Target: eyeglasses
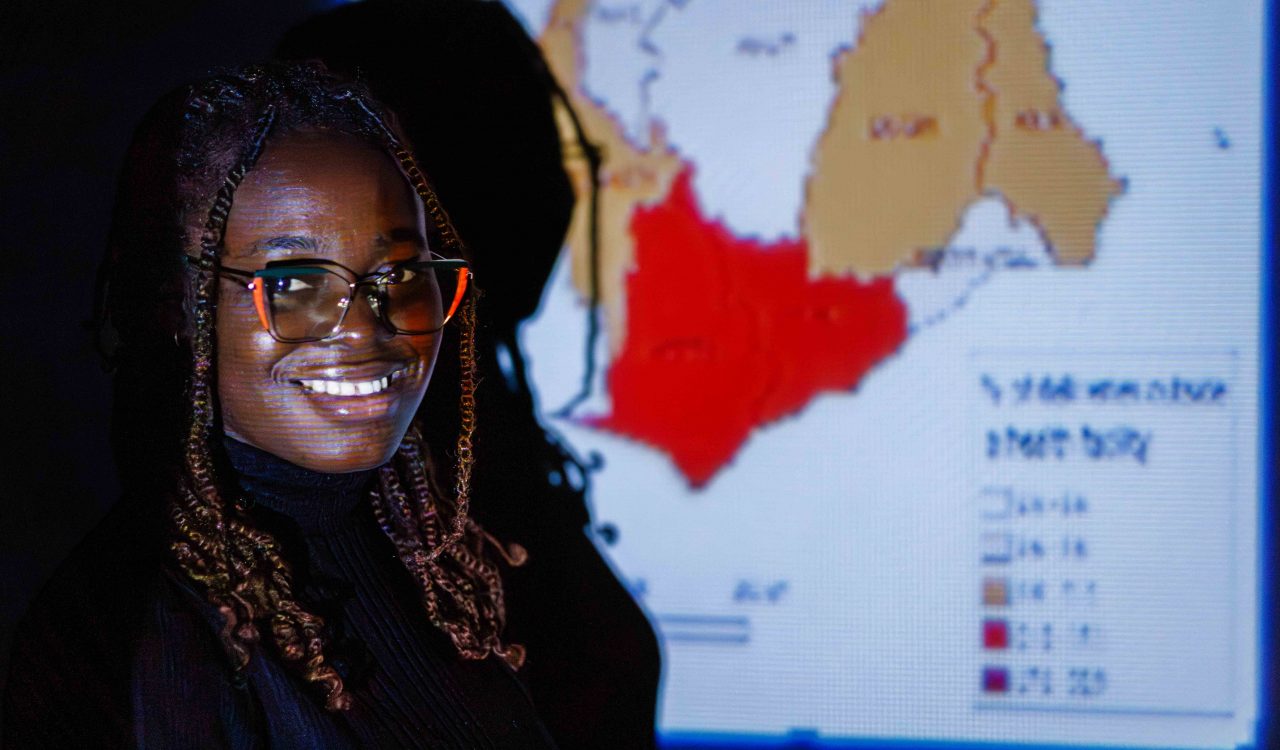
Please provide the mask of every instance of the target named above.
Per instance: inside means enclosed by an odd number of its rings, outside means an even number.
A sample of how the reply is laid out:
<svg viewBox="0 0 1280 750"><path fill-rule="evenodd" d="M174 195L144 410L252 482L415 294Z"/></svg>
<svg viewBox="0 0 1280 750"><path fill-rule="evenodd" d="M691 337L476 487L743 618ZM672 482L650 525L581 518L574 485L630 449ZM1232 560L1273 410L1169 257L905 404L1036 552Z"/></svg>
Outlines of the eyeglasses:
<svg viewBox="0 0 1280 750"><path fill-rule="evenodd" d="M368 288L365 298L382 326L392 333L414 335L438 332L453 317L465 295L472 274L465 260L447 259L433 253L431 260L413 259L389 264L373 273L362 275L338 263L326 260L298 259L269 262L256 272L220 266L220 273L240 280L252 294L260 322L273 338L284 343L300 343L324 340L338 334L359 288ZM189 256L189 262L198 262Z"/></svg>

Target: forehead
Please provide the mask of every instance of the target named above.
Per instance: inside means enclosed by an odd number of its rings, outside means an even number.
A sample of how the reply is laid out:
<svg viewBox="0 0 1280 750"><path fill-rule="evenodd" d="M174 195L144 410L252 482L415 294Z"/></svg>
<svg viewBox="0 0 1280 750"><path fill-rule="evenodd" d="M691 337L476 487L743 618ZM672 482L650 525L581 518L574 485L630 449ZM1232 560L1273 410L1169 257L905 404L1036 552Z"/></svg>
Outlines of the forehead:
<svg viewBox="0 0 1280 750"><path fill-rule="evenodd" d="M269 140L253 169L248 173L236 191L226 226L225 253L228 258L263 254L262 242L280 236L312 238L315 248L328 255L339 248L367 246L373 239L408 229L421 233L423 221L420 204L409 182L389 155L376 145L353 136L322 131L297 131Z"/></svg>

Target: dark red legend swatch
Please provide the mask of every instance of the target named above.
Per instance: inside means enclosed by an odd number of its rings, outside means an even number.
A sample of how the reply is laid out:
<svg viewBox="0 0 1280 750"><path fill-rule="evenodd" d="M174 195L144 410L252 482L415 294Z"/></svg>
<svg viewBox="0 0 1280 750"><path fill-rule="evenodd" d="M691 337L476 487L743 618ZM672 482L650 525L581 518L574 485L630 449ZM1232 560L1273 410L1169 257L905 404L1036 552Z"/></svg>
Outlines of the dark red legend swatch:
<svg viewBox="0 0 1280 750"><path fill-rule="evenodd" d="M984 693L1007 693L1009 689L1009 674L1007 668L1003 667L984 667L982 675L982 688Z"/></svg>

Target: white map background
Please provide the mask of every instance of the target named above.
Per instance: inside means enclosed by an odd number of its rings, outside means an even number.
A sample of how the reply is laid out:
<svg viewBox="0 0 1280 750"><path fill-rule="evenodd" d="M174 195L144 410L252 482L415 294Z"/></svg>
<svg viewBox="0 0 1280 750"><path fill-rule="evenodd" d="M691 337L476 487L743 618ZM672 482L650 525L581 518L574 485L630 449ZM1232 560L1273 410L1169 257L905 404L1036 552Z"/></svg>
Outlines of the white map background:
<svg viewBox="0 0 1280 750"><path fill-rule="evenodd" d="M666 642L661 727L671 735L693 732L776 735L799 729L827 736L1138 743L1213 747L1244 740L1256 711L1256 402L1259 321L1262 10L1258 2L1113 3L1100 0L1042 1L1039 27L1052 46L1052 71L1065 82L1063 104L1129 185L1100 229L1097 259L1085 269L1039 268L998 271L952 309L979 273L974 269L900 271L896 284L910 311L913 333L900 352L869 373L856 393L819 396L798 416L758 430L727 469L694 494L661 453L550 415L575 393L582 370L583 309L562 262L538 315L522 332L545 421L583 456L600 453L605 466L591 477L595 519L619 528L618 542L601 548L659 624L672 613L750 618L749 644ZM1198 722L1125 715L1000 714L973 712L975 593L973 494L975 445L973 356L987 350L1024 353L1025 367L1036 368L1036 352L1105 361L1118 372L1156 355L1234 357L1237 471L1225 576L1234 608L1231 663L1204 666L1224 673L1231 718ZM880 3L827 0L643 0L597 3L584 37L585 88L634 136L659 120L679 153L697 166L695 188L708 215L720 217L739 235L796 236L808 159L833 97L832 55L856 42L862 14ZM1044 254L1029 226L1010 225L1002 203L990 199L971 206L952 245L987 253L1004 246ZM731 593L741 581L788 583L776 602L735 603ZM509 0L535 38L547 21L551 0ZM1225 491L1168 467L1162 481L1218 498ZM581 414L607 410L603 379ZM744 39L777 46L777 54L740 52ZM1197 575L1179 568L1172 549L1170 576ZM1221 697L1188 694L1191 703Z"/></svg>

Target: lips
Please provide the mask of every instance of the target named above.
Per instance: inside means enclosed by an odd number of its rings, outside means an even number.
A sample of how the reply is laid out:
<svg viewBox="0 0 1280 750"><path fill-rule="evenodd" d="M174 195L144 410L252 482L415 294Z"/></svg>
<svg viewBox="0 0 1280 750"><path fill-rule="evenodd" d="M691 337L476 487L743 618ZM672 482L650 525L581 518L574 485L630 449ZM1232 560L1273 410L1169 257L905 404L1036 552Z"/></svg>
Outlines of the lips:
<svg viewBox="0 0 1280 750"><path fill-rule="evenodd" d="M404 359L381 359L356 362L331 362L315 361L290 363L283 360L276 368L272 378L278 382L288 382L299 384L305 382L366 383L403 376L408 371L416 370L420 366L420 362L412 357Z"/></svg>
<svg viewBox="0 0 1280 750"><path fill-rule="evenodd" d="M394 411L407 384L416 383L422 370L422 363L417 361L393 361L379 360L360 363L338 363L291 368L278 379L297 387L320 413L343 420L380 418Z"/></svg>
<svg viewBox="0 0 1280 750"><path fill-rule="evenodd" d="M363 396L377 394L394 386L400 379L412 376L415 367L411 366L395 370L385 375L367 380L357 380L350 378L329 378L299 379L294 381L305 390L312 393L343 397Z"/></svg>

